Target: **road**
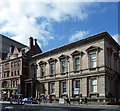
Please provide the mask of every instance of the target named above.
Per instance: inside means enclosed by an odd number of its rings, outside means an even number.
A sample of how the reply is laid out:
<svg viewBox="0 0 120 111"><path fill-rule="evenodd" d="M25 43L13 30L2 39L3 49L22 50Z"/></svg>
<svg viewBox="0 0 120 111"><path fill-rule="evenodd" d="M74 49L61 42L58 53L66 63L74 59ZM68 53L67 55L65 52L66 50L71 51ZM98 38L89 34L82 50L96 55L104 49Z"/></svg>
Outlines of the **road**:
<svg viewBox="0 0 120 111"><path fill-rule="evenodd" d="M14 111L120 111L120 106L114 106L116 105L112 106L100 105L94 105L96 106L92 105L85 105L73 106L69 105L71 106L65 105L48 105L34 104L19 105L11 105L8 103L0 103L0 106L2 106L2 109L3 109L7 106L11 106L14 107ZM3 111L5 110L3 110L1 110Z"/></svg>

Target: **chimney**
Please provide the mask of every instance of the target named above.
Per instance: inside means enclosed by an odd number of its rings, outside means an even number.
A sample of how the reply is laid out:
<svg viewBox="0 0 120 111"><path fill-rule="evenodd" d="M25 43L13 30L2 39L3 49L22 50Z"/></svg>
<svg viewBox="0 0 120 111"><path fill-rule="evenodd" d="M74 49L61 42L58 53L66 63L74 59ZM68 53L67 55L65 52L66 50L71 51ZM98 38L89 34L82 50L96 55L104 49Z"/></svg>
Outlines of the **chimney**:
<svg viewBox="0 0 120 111"><path fill-rule="evenodd" d="M33 45L33 38L31 36L29 39L29 48L32 49Z"/></svg>
<svg viewBox="0 0 120 111"><path fill-rule="evenodd" d="M35 39L35 45L37 45L37 39Z"/></svg>

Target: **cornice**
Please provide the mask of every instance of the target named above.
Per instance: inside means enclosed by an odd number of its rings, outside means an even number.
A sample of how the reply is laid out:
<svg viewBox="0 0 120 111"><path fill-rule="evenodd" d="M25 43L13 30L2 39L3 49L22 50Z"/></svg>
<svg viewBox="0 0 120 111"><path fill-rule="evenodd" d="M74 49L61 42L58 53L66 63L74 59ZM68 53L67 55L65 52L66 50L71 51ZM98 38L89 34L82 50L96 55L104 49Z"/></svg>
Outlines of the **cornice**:
<svg viewBox="0 0 120 111"><path fill-rule="evenodd" d="M31 60L33 58L37 58L37 57L41 58L48 57L50 55L58 54L58 52L66 52L64 51L69 50L73 48L88 44L89 43L94 42L98 40L106 39L106 38L114 42L115 45L116 43L116 45L120 50L120 47L118 43L116 42L115 41L109 34L108 32L103 32L98 34L85 38L86 39L82 39L72 43L59 47L58 47L54 49L43 53L37 54L33 56L32 56Z"/></svg>

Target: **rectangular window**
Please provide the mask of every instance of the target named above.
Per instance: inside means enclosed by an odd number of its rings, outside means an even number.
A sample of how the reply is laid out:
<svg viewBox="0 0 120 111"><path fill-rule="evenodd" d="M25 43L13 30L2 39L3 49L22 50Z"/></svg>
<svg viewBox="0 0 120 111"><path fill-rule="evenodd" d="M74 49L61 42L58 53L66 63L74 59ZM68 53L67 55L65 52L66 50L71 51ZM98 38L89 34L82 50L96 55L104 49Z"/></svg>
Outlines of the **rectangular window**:
<svg viewBox="0 0 120 111"><path fill-rule="evenodd" d="M34 68L33 71L34 78L36 78L37 72L36 73L36 68Z"/></svg>
<svg viewBox="0 0 120 111"><path fill-rule="evenodd" d="M95 68L96 66L96 54L91 54L90 57L90 68Z"/></svg>
<svg viewBox="0 0 120 111"><path fill-rule="evenodd" d="M15 83L17 82L13 81L13 87L15 87Z"/></svg>
<svg viewBox="0 0 120 111"><path fill-rule="evenodd" d="M14 72L15 76L17 75L16 71Z"/></svg>
<svg viewBox="0 0 120 111"><path fill-rule="evenodd" d="M17 81L18 80L11 80L11 87L17 87L17 83L18 85Z"/></svg>
<svg viewBox="0 0 120 111"><path fill-rule="evenodd" d="M20 75L20 71L18 69L18 75Z"/></svg>
<svg viewBox="0 0 120 111"><path fill-rule="evenodd" d="M67 93L66 86L66 82L64 82L62 83L62 87L63 91L62 89L64 95L65 94Z"/></svg>
<svg viewBox="0 0 120 111"><path fill-rule="evenodd" d="M11 76L13 76L13 70L11 73Z"/></svg>
<svg viewBox="0 0 120 111"><path fill-rule="evenodd" d="M13 62L12 64L11 62L11 68L15 67L14 66Z"/></svg>
<svg viewBox="0 0 120 111"><path fill-rule="evenodd" d="M14 66L17 67L17 62L16 63L15 61Z"/></svg>
<svg viewBox="0 0 120 111"><path fill-rule="evenodd" d="M55 73L55 64L50 64L51 68L51 75L54 75Z"/></svg>
<svg viewBox="0 0 120 111"><path fill-rule="evenodd" d="M54 94L55 92L55 83L51 83L51 93Z"/></svg>
<svg viewBox="0 0 120 111"><path fill-rule="evenodd" d="M4 69L8 69L9 68L9 64L5 64L4 67Z"/></svg>
<svg viewBox="0 0 120 111"><path fill-rule="evenodd" d="M91 79L91 92L97 92L97 79Z"/></svg>
<svg viewBox="0 0 120 111"><path fill-rule="evenodd" d="M80 80L77 80L76 83L76 88L80 88Z"/></svg>
<svg viewBox="0 0 120 111"><path fill-rule="evenodd" d="M7 71L7 77L9 77L9 71Z"/></svg>
<svg viewBox="0 0 120 111"><path fill-rule="evenodd" d="M7 77L7 72L4 72L4 77Z"/></svg>
<svg viewBox="0 0 120 111"><path fill-rule="evenodd" d="M80 69L80 58L78 57L76 58L75 59L75 71L79 71Z"/></svg>
<svg viewBox="0 0 120 111"><path fill-rule="evenodd" d="M18 68L20 65L20 61L18 61Z"/></svg>
<svg viewBox="0 0 120 111"><path fill-rule="evenodd" d="M9 77L9 71L5 71L7 72L4 72L4 77Z"/></svg>
<svg viewBox="0 0 120 111"><path fill-rule="evenodd" d="M110 69L111 67L111 56L112 55L108 54L107 59L107 64Z"/></svg>
<svg viewBox="0 0 120 111"><path fill-rule="evenodd" d="M75 83L74 94L80 94L80 80L76 80Z"/></svg>
<svg viewBox="0 0 120 111"><path fill-rule="evenodd" d="M62 73L65 73L66 71L66 61L62 61L61 64L61 69Z"/></svg>
<svg viewBox="0 0 120 111"><path fill-rule="evenodd" d="M41 66L41 76L44 77L44 66Z"/></svg>
<svg viewBox="0 0 120 111"><path fill-rule="evenodd" d="M17 80L14 82L16 82L15 85L16 88L18 84L17 81Z"/></svg>

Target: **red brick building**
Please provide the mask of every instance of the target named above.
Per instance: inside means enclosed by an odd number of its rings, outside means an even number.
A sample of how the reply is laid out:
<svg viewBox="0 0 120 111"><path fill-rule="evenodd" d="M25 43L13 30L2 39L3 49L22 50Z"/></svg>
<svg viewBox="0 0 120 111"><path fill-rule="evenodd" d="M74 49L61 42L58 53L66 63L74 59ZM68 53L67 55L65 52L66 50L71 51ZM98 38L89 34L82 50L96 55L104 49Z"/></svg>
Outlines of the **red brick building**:
<svg viewBox="0 0 120 111"><path fill-rule="evenodd" d="M8 99L11 95L16 94L23 94L24 96L25 92L25 83L24 81L29 78L29 70L28 68L29 60L31 57L32 56L42 52L37 43L37 39L35 39L35 43L33 43L34 41L32 37L29 38L30 44L30 46L25 48L19 48L12 46L11 46L9 50L8 57L4 60L1 62L1 68L0 66L1 70L2 81L1 85L2 84L1 92L2 90L2 95L3 99Z"/></svg>

